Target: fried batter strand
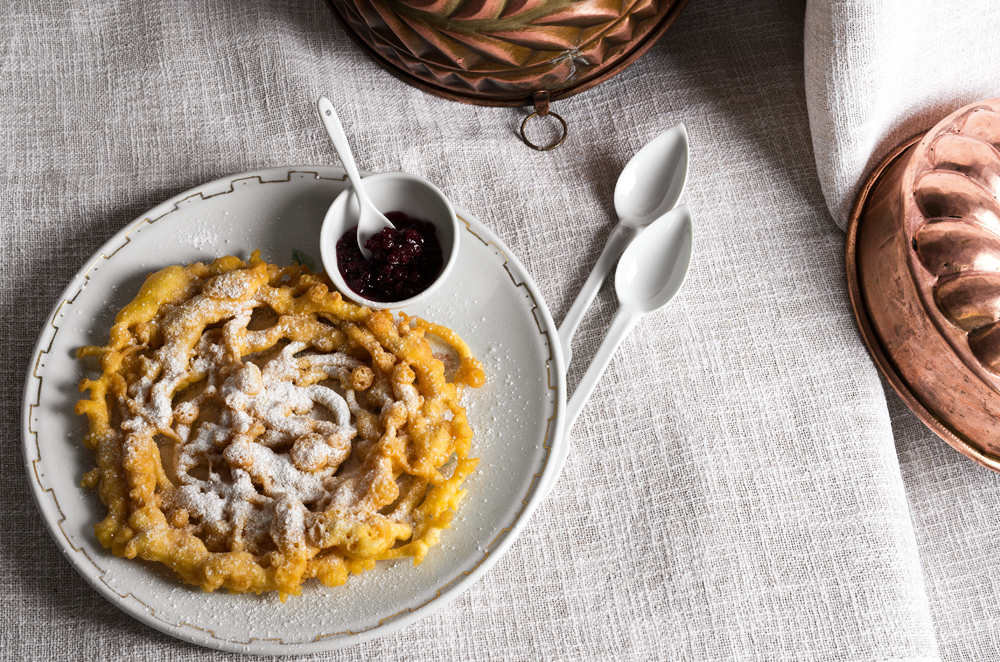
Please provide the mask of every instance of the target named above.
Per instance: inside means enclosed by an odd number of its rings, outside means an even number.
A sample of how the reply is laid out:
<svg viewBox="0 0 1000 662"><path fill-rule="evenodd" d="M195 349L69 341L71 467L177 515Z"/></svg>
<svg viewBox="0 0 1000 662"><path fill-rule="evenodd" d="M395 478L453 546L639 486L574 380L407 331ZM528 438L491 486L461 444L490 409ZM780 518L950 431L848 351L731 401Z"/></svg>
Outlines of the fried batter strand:
<svg viewBox="0 0 1000 662"><path fill-rule="evenodd" d="M101 543L119 556L162 562L187 582L211 591L223 587L234 592L278 591L281 599L301 593L303 580L314 578L331 587L346 582L349 573L373 569L377 560L411 557L418 564L449 524L465 493L460 486L479 461L470 457L472 431L460 401L465 386L479 387L485 381L482 366L454 331L418 319L354 305L329 289L329 280L301 266L282 267L266 264L255 251L248 263L230 255L208 264L169 267L149 276L136 297L117 314L107 347L81 347L77 356L99 358L102 377L80 382L90 399L78 401L76 411L89 417L90 431L83 442L95 451L97 468L86 475L84 484L97 488L109 514L94 528ZM449 346L460 362L456 375L448 381L443 362L434 356L428 334Z"/></svg>

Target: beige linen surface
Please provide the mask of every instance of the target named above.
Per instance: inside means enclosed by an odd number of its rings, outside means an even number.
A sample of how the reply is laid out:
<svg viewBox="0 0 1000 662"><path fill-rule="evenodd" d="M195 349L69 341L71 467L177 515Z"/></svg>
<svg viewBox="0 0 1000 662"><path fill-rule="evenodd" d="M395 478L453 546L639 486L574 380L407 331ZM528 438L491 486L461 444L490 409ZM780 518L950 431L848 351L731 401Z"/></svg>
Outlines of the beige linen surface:
<svg viewBox="0 0 1000 662"><path fill-rule="evenodd" d="M0 617L0 648L5 659L223 659L235 657L181 643L129 618L85 584L54 545L30 498L21 459L20 393L36 336L64 284L104 241L145 210L188 187L231 173L275 165L336 162L312 106L321 93L335 101L363 166L373 170L403 170L426 176L500 235L533 274L557 321L565 314L613 225L613 183L629 157L666 127L684 120L691 136L692 168L685 198L696 214L696 250L689 281L669 309L642 321L620 350L573 431L573 448L562 478L507 555L464 595L435 614L390 636L315 659L512 660L630 659L935 659L939 653L930 614L937 614L943 653L985 649L990 635L943 614L965 593L925 560L933 605L928 604L917 545L932 545L939 560L989 531L988 510L972 513L957 533L923 525L949 503L936 500L934 484L976 471L928 439L926 454L905 452L901 474L882 385L853 327L842 274L843 235L830 220L815 171L803 83L803 6L794 0L747 3L693 0L666 37L622 75L554 107L572 123L568 143L552 153L533 153L514 137L525 110L471 107L428 96L388 76L352 44L319 0L279 2L34 2L5 3L0 13L0 140L2 195L2 469L0 577L8 595ZM577 383L616 308L612 290L606 286L577 338L570 383ZM919 537L912 526L903 479L910 480ZM924 471L939 471L923 492ZM969 636L979 649L952 645Z"/></svg>

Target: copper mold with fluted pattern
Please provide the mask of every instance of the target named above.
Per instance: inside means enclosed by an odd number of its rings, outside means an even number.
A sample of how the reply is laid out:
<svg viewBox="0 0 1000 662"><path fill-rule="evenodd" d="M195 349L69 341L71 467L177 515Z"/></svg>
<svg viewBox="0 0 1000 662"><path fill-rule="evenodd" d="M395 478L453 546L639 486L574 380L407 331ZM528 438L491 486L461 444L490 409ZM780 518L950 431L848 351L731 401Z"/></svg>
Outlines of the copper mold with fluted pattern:
<svg viewBox="0 0 1000 662"><path fill-rule="evenodd" d="M1000 98L966 106L948 116L921 137L910 140L878 167L863 189L852 214L847 247L848 277L856 317L871 353L896 390L924 422L955 448L988 468L1000 471L1000 201Z"/></svg>
<svg viewBox="0 0 1000 662"><path fill-rule="evenodd" d="M676 19L687 0L327 0L327 4L352 38L393 75L428 92L461 102L501 106L535 105L545 114L548 100L561 99L591 87L617 73L645 52Z"/></svg>

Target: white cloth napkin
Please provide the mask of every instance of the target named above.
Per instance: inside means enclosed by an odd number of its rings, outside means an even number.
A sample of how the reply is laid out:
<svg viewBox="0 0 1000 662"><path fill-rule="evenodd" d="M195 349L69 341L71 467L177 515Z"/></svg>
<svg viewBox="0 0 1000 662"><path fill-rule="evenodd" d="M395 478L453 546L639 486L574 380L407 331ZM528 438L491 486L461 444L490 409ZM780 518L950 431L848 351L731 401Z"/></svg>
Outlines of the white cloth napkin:
<svg viewBox="0 0 1000 662"><path fill-rule="evenodd" d="M858 191L872 168L901 141L933 126L947 114L968 103L1000 96L1000 4L968 1L910 0L863 1L810 0L806 11L804 64L807 102L818 175L829 209L838 225L844 228ZM1000 524L1000 475L983 469L951 449L924 426L886 386L896 445L939 653L943 659L984 659L996 657L1000 583L980 560L994 558Z"/></svg>
<svg viewBox="0 0 1000 662"><path fill-rule="evenodd" d="M853 201L868 172L899 142L930 127L953 110L975 101L1000 96L1000 4L979 1L903 0L809 0L805 25L805 67L807 104L818 173L826 201L837 223L844 229Z"/></svg>

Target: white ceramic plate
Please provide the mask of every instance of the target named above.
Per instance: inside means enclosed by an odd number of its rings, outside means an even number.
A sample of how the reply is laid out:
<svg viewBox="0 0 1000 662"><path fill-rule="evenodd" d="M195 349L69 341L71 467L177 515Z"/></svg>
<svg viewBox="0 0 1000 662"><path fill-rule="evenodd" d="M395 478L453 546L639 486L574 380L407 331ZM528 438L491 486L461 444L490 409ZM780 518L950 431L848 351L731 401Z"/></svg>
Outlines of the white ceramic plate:
<svg viewBox="0 0 1000 662"><path fill-rule="evenodd" d="M296 249L319 261L318 236L327 207L345 186L342 168L304 165L246 173L205 184L161 204L117 234L78 273L58 301L41 334L29 369L23 405L24 453L28 477L39 508L60 548L73 565L102 595L139 620L180 639L223 650L269 654L303 654L350 645L395 631L454 599L492 566L519 534L553 477L555 447L564 440L561 418L565 403L565 377L555 325L530 277L506 247L477 220L461 210L461 257L448 281L427 303L407 310L456 329L486 366L487 385L467 390L465 399L475 434L472 449L482 462L464 486L469 490L454 524L419 567L406 560L384 563L334 589L309 581L302 595L280 604L276 594L254 595L208 594L184 584L163 568L144 562L117 558L98 544L91 527L107 513L95 491L79 487L83 474L95 465L92 453L81 445L87 422L72 412L86 367L74 357L77 346L104 343L115 313L133 297L147 274L168 265L210 260L225 253L246 257L257 247L268 262L289 263Z"/></svg>

